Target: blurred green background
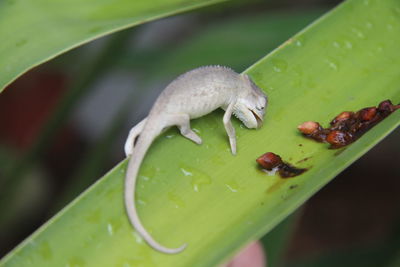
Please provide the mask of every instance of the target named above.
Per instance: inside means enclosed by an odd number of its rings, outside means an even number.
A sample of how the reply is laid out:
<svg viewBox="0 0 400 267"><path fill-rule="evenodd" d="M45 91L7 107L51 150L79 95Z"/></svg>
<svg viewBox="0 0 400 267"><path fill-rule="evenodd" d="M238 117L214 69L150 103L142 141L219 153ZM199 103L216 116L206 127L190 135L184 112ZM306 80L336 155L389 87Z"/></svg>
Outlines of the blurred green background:
<svg viewBox="0 0 400 267"><path fill-rule="evenodd" d="M74 50L32 70L10 85L0 96L0 193L3 211L6 203L7 210L0 219L0 258L8 252L124 157L123 144L129 129L145 116L154 100L167 83L182 72L203 65L219 64L229 66L240 72L286 40L340 2L331 0L296 0L271 1L234 1L202 9L150 23L106 37ZM396 165L400 156L399 144L400 135L397 130L313 197L295 214L288 218L262 240L267 253L270 266L383 266L395 262L400 242L399 203L400 172ZM386 183L378 183L371 177L384 177Z"/></svg>

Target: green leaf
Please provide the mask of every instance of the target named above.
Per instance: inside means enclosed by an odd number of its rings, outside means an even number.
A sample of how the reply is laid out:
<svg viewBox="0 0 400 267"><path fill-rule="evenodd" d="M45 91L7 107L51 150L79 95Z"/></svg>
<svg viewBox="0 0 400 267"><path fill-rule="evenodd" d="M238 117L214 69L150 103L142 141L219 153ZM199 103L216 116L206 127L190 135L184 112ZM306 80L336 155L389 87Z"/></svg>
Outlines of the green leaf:
<svg viewBox="0 0 400 267"><path fill-rule="evenodd" d="M400 3L396 0L386 0L364 1L355 0L345 2L300 33L283 44L272 53L249 68L247 72L269 95L270 103L264 127L257 131L245 129L235 119L238 141L238 156L232 156L229 150L227 138L222 125L222 110L192 121L192 127L196 129L203 138L203 145L197 146L179 135L177 129L171 129L157 139L147 155L141 169L137 192L138 211L145 225L156 239L166 246L176 247L186 242L190 245L183 253L171 256L159 253L148 247L132 229L127 220L124 210L122 196L126 160L122 162L1 261L0 265L9 266L212 266L220 263L251 240L259 238L292 212L337 174L361 156L400 124L400 112L394 113L368 132L359 140L342 150L329 150L327 146L303 138L296 130L297 125L306 120L327 122L338 113L345 110L357 110L363 107L374 105L384 99L390 98L396 103L400 101L399 89L400 79L398 44L400 40ZM289 179L266 175L257 168L254 160L261 154L271 150L297 166L310 168L304 175ZM307 157L307 161L295 163Z"/></svg>
<svg viewBox="0 0 400 267"><path fill-rule="evenodd" d="M210 26L204 28L197 34L186 40L173 49L150 49L143 51L135 51L131 54L123 55L120 60L124 67L140 69L149 79L154 80L155 77L168 77L172 79L174 75L177 75L189 69L204 65L216 65L216 64L229 66L237 71L242 71L261 57L265 55L267 51L271 51L290 36L299 31L326 11L326 10L306 10L299 12L270 12L262 14L241 16L223 20Z"/></svg>
<svg viewBox="0 0 400 267"><path fill-rule="evenodd" d="M1 38L0 49L0 91L24 72L64 52L95 39L122 29L127 28L167 16L179 13L204 6L220 2L223 0L190 0L186 1L174 0L155 0L151 1L141 0L118 0L114 1L106 0L39 0L35 1L5 0L0 2L0 34Z"/></svg>

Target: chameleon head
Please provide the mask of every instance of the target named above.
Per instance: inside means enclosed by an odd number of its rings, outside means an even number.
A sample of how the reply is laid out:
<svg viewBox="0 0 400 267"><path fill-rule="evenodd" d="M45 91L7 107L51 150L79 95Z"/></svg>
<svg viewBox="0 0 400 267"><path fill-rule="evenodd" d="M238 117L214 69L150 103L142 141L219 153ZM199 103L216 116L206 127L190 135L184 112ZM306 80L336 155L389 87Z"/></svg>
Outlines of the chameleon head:
<svg viewBox="0 0 400 267"><path fill-rule="evenodd" d="M268 102L267 96L263 92L250 78L247 74L240 74L243 81L243 84L240 89L238 93L238 98L234 106L233 111L234 115L244 123L247 128L261 128L263 120L265 114L265 110Z"/></svg>

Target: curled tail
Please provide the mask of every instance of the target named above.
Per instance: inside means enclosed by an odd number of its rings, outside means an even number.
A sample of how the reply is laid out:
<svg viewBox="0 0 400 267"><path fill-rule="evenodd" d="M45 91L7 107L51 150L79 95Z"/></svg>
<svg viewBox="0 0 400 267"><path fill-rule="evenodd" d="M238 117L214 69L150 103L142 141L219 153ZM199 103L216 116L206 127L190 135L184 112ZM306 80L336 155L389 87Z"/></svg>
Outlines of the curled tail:
<svg viewBox="0 0 400 267"><path fill-rule="evenodd" d="M178 253L182 251L186 248L187 244L185 244L178 248L168 248L163 246L153 239L151 235L147 231L142 224L138 216L135 204L135 190L137 179L137 177L141 163L148 149L152 143L154 139L158 136L162 129L158 127L153 127L147 123L146 124L143 130L143 134L139 137L138 142L134 149L128 164L125 180L125 194L124 198L126 210L130 221L133 226L140 235L151 247L160 252L168 254L174 254Z"/></svg>

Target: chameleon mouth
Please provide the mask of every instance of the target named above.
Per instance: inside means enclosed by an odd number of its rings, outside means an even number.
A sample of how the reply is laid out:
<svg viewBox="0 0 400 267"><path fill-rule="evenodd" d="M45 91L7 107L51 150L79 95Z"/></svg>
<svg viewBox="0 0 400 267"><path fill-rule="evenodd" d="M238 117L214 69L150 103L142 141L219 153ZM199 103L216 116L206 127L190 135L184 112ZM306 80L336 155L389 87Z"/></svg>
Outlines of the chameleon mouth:
<svg viewBox="0 0 400 267"><path fill-rule="evenodd" d="M263 122L263 120L257 113L252 110L250 110L255 118L257 122L257 128L260 128L262 126Z"/></svg>

